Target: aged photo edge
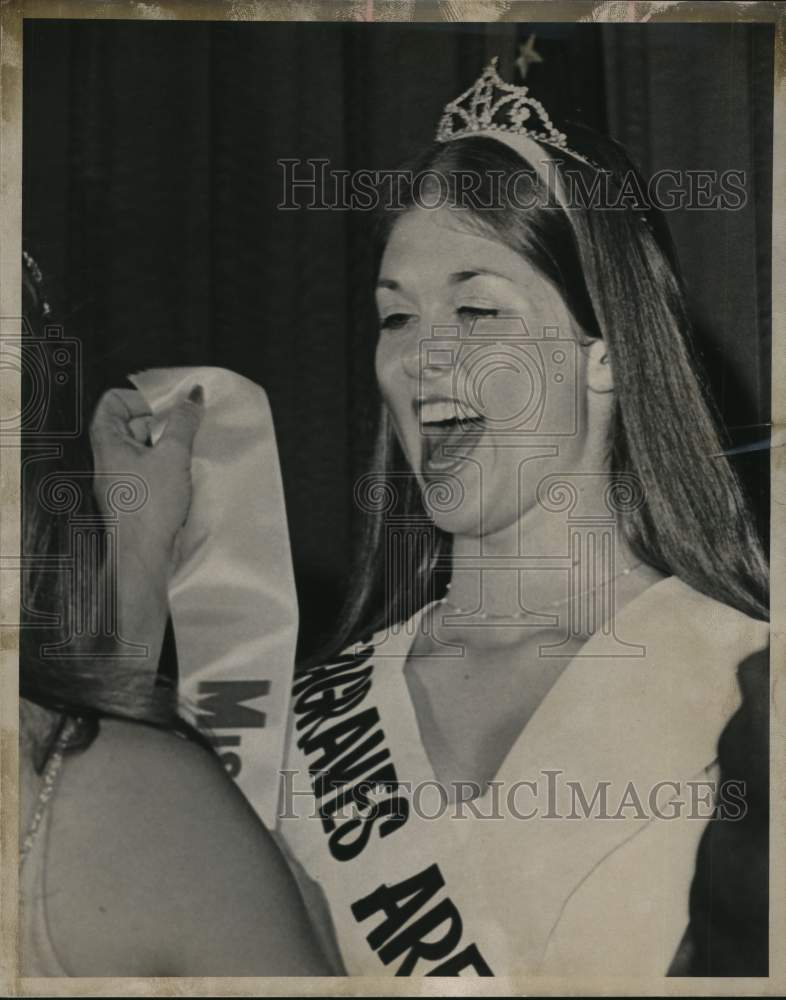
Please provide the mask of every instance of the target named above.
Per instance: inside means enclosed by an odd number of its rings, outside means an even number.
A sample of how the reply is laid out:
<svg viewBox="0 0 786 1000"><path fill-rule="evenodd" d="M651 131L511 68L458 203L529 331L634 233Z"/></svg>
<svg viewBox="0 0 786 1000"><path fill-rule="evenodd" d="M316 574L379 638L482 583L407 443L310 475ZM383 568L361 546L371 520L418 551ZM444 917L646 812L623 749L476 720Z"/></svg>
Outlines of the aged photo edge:
<svg viewBox="0 0 786 1000"><path fill-rule="evenodd" d="M477 984L462 983L461 993L468 995L615 995L779 995L786 987L786 860L776 848L786 836L786 805L780 792L786 781L786 695L783 677L786 649L786 461L783 444L786 425L786 289L781 281L773 283L771 502L771 576L772 580L770 770L771 810L770 899L770 976L765 979L657 979L505 977ZM235 979L19 979L16 899L18 892L18 629L3 627L0 690L0 992L10 996L232 995L337 996L379 995L426 996L452 995L458 986L454 980L394 980L389 978ZM5 0L0 7L0 48L3 141L0 147L3 252L0 261L0 317L20 316L22 212L22 25L24 17L219 20L287 20L285 2L238 3L161 1L150 5L124 0L108 3L85 0ZM489 17L490 3L476 5L470 0L462 5L460 21L524 20L673 21L759 20L775 24L773 232L772 274L786 272L786 7L781 4L665 3L659 2L614 3L579 0L496 2L499 17ZM19 444L5 438L0 470L3 516L0 525L0 551L4 559L16 557L19 549ZM19 598L18 574L6 572L0 576L0 613L3 621L16 620ZM5 378L0 393L0 413L3 417L20 412L21 380ZM310 5L320 20L347 20L330 0L316 0Z"/></svg>

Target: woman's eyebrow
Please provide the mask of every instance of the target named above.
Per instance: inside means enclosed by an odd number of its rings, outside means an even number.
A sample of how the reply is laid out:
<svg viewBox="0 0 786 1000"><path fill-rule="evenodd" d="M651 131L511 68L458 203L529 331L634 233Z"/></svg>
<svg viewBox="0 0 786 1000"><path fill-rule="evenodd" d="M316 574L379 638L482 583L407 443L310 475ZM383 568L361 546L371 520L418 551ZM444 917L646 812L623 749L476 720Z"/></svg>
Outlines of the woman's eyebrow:
<svg viewBox="0 0 786 1000"><path fill-rule="evenodd" d="M468 281L477 276L492 276L501 278L510 282L510 277L500 272L494 270L483 268L472 268L474 269L456 272L450 275L449 280L450 284L457 284Z"/></svg>
<svg viewBox="0 0 786 1000"><path fill-rule="evenodd" d="M491 276L501 278L508 281L512 281L509 276L495 270L483 268L474 268L472 269L455 272L449 276L449 283L453 285L468 281L477 276ZM377 289L388 289L396 291L402 290L399 282L393 279L384 278L379 280L376 286Z"/></svg>

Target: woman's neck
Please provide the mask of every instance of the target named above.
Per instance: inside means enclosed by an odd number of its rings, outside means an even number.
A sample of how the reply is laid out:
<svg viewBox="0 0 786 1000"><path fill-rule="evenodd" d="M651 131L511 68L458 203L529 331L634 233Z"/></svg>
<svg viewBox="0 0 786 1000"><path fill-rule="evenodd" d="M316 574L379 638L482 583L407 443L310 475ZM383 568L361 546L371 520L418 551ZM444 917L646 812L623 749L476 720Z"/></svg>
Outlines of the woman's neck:
<svg viewBox="0 0 786 1000"><path fill-rule="evenodd" d="M586 641L605 620L662 576L640 561L624 539L618 519L607 509L607 481L588 486L569 510L545 510L541 505L528 510L518 521L497 532L478 537L454 536L452 559L453 566L449 589L436 617L441 640L485 647L513 645L543 630L569 632L577 641Z"/></svg>

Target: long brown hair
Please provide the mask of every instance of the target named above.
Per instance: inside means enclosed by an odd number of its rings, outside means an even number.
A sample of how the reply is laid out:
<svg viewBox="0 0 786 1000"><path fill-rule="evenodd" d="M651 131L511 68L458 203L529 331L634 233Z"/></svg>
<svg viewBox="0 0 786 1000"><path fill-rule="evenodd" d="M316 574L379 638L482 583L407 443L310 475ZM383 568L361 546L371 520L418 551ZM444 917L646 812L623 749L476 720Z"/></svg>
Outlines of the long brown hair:
<svg viewBox="0 0 786 1000"><path fill-rule="evenodd" d="M462 220L499 240L524 257L559 290L579 327L591 337L604 338L615 377L615 402L609 451L612 476L633 475L644 489L645 502L621 518L625 539L639 558L668 575L676 575L698 591L760 619L767 616L769 568L739 481L726 458L720 426L692 348L692 333L674 249L663 216L650 204L622 210L575 203L566 210L556 204L533 167L508 146L485 136L435 144L412 162L405 176L437 175L452 207L460 207ZM413 569L385 602L386 543L383 527L385 516L425 517L419 489L411 476L408 486L398 494L395 509L373 511L365 517L352 584L340 625L326 653L332 654L383 627L405 619L439 592L438 572L449 564L451 537L434 526L427 544L420 538L417 551L395 555L398 562ZM647 187L620 145L587 129L578 129L570 143L618 183L622 176L635 177L642 192ZM383 406L372 469L382 480L410 471ZM389 235L401 213L417 204L413 186L402 188L399 206L381 212L376 229L376 273ZM534 195L525 209L517 188L518 203L498 206L499 177L508 178L527 168ZM594 169L564 154L554 165L563 181L582 181L585 192L592 189ZM484 180L471 203L457 187L456 180L470 172Z"/></svg>

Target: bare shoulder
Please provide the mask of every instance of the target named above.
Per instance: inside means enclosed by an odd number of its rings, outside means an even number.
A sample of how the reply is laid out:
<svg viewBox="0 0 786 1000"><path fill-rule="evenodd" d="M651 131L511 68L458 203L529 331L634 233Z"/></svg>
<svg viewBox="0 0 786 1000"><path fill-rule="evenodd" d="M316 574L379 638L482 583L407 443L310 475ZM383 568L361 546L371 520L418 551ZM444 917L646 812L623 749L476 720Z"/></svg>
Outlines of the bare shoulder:
<svg viewBox="0 0 786 1000"><path fill-rule="evenodd" d="M65 798L86 802L92 800L104 810L110 808L115 821L141 822L142 815L160 831L188 822L184 812L204 811L206 800L217 798L232 811L243 804L216 757L201 745L180 735L150 726L112 719L103 719L98 737L87 751L68 757L64 773Z"/></svg>
<svg viewBox="0 0 786 1000"><path fill-rule="evenodd" d="M52 940L66 968L74 975L228 975L296 974L291 963L308 975L310 930L289 872L270 836L213 755L193 741L143 725L108 720L89 749L65 759L59 792L53 800L47 875L47 904ZM294 943L290 947L265 927L279 909ZM266 934L272 947L260 946L260 937ZM290 971L267 971L270 965Z"/></svg>
<svg viewBox="0 0 786 1000"><path fill-rule="evenodd" d="M137 780L143 768L153 766L160 772L162 766L178 773L180 777L189 770L196 768L208 773L220 765L215 757L195 740L190 740L180 734L148 725L115 719L107 718L101 720L99 734L87 753L74 755L72 760L79 763L69 769L73 771L90 768L99 769L107 767L122 774L129 781ZM133 767L127 767L129 761L133 761Z"/></svg>

